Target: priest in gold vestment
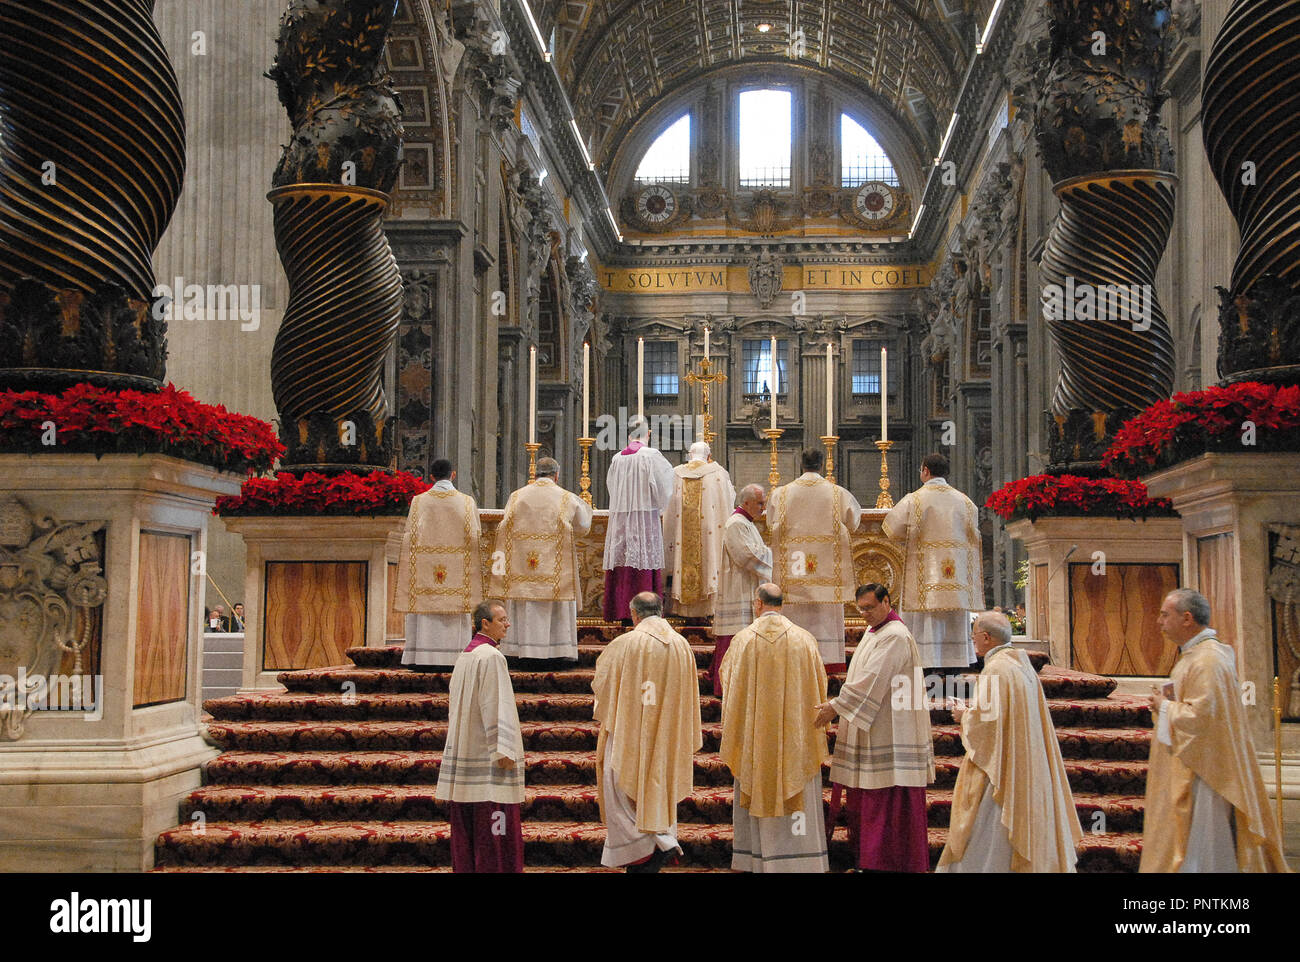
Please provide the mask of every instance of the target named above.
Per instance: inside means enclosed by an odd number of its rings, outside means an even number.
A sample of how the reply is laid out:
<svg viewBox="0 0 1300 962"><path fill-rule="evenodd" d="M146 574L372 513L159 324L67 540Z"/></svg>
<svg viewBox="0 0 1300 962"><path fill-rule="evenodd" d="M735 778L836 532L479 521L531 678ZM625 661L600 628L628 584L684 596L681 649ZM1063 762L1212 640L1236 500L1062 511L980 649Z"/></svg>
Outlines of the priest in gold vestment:
<svg viewBox="0 0 1300 962"><path fill-rule="evenodd" d="M775 584L765 583L756 590L755 621L735 636L720 668L723 691L723 730L720 755L734 776L732 870L768 873L827 872L828 864L822 794L822 764L827 754L826 727L816 725L817 706L826 701L827 679L816 639L782 614L782 593Z"/></svg>
<svg viewBox="0 0 1300 962"><path fill-rule="evenodd" d="M694 654L688 642L663 619L661 598L649 592L635 595L630 605L634 628L608 644L598 657L592 688L595 695L594 716L601 724L597 747L597 795L607 832L601 865L627 867L627 872L654 873L673 852L682 853L676 837L677 804L693 790L693 755L702 745L700 694Z"/></svg>
<svg viewBox="0 0 1300 962"><path fill-rule="evenodd" d="M814 636L827 671L842 670L845 666L845 604L853 602L856 583L850 540L861 519L862 509L852 493L821 476L826 454L820 449L807 449L802 453L803 474L792 483L775 488L769 497L767 513L773 557L774 580L779 583L785 598L784 615Z"/></svg>
<svg viewBox="0 0 1300 962"><path fill-rule="evenodd" d="M412 499L401 543L393 609L407 613L403 665L421 668L454 666L472 635L471 612L482 597L482 573L479 518L475 499L454 489L455 471L448 459L436 459L431 466L434 487Z"/></svg>
<svg viewBox="0 0 1300 962"><path fill-rule="evenodd" d="M1203 595L1189 589L1177 589L1165 598L1157 620L1164 636L1181 650L1164 691L1154 688L1149 702L1155 730L1150 749L1140 872L1287 872L1276 822L1268 801L1247 723L1232 648L1220 642L1210 625L1211 607Z"/></svg>
<svg viewBox="0 0 1300 962"><path fill-rule="evenodd" d="M688 462L674 468L674 490L664 515L665 574L669 582L668 591L669 612L675 616L698 617L713 615L717 604L723 548L723 528L733 508L735 491L727 471L711 459L710 447L705 442L697 442L690 447Z"/></svg>
<svg viewBox="0 0 1300 962"><path fill-rule="evenodd" d="M574 664L578 660L577 617L581 599L575 536L586 533L592 524L593 509L576 495L558 486L559 464L548 456L537 461L536 480L510 494L497 534L491 566L493 594L505 599L512 631L501 647L504 654L516 657Z"/></svg>
<svg viewBox="0 0 1300 962"><path fill-rule="evenodd" d="M907 544L903 583L897 606L915 639L926 668L967 668L976 660L970 637L970 614L984 608L981 540L978 525L978 511L972 501L945 481L950 462L944 454L932 453L923 458L921 470L922 488L906 495L881 522L885 536Z"/></svg>
<svg viewBox="0 0 1300 962"><path fill-rule="evenodd" d="M1042 686L1027 655L1011 646L1011 626L1002 613L985 612L977 616L974 626L974 648L984 660L974 703L954 710L966 750L954 788L948 838L936 871L958 873L1063 873L1075 871L1077 842L1083 837L1055 731Z"/></svg>

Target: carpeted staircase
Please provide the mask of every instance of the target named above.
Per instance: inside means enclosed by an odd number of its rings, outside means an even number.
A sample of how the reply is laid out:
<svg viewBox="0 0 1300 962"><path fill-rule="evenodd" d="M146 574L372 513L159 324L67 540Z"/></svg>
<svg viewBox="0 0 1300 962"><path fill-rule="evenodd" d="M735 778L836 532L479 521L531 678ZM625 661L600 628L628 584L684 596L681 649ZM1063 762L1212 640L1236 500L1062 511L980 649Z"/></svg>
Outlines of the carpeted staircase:
<svg viewBox="0 0 1300 962"><path fill-rule="evenodd" d="M449 674L412 672L399 667L401 647L349 650L353 666L281 673L278 680L288 689L207 701L210 736L226 751L205 766L203 787L189 794L181 805L179 826L158 836L155 859L159 870L448 870L449 850L445 805L433 797L447 726ZM527 791L522 810L526 865L530 871L598 871L604 836L595 799L595 749L598 727L591 719L593 665L602 645L623 630L612 626L580 627L580 664L572 671L512 673L525 745ZM1044 657L1033 655L1049 702L1085 836L1080 848L1080 871L1133 872L1138 865L1150 716L1142 700L1115 695L1113 680L1043 665ZM695 791L679 807L679 838L685 853L680 870L726 870L730 865L732 778L717 754L721 735L720 701L712 695L705 670L713 648L706 629L685 628L700 667L704 744L695 761ZM942 850L962 748L958 729L947 711L931 712L938 779L927 791L932 863ZM832 869L848 868L847 829L840 825L832 846ZM861 630L849 630L850 651ZM843 674L830 679L834 694Z"/></svg>

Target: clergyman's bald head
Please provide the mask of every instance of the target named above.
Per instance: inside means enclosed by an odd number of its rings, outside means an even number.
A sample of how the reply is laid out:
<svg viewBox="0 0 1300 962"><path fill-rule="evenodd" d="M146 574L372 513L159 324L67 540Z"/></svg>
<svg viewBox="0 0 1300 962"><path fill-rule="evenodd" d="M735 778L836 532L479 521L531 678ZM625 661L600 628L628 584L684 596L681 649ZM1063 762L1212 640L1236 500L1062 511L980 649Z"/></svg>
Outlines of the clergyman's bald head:
<svg viewBox="0 0 1300 962"><path fill-rule="evenodd" d="M692 444L687 455L690 461L708 461L711 456L711 450L708 444L702 441L699 441Z"/></svg>

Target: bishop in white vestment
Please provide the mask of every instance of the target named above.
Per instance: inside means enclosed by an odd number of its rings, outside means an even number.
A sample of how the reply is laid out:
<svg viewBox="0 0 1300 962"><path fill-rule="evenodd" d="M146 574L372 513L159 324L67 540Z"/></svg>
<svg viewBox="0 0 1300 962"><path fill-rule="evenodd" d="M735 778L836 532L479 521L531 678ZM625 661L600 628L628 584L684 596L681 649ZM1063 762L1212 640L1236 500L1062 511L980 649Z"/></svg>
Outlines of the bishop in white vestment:
<svg viewBox="0 0 1300 962"><path fill-rule="evenodd" d="M776 488L771 495L767 512L774 559L774 577L785 597L784 613L791 621L813 634L828 670L845 668L845 604L853 601L856 583L849 539L860 523L862 509L853 494L821 476L825 455L821 449L805 450L802 460L804 473L792 483Z"/></svg>
<svg viewBox="0 0 1300 962"><path fill-rule="evenodd" d="M674 482L673 468L662 453L637 440L612 458L607 477L609 514L603 561L604 579L603 616L608 621L630 620L630 601L636 594L647 590L663 597L662 571L664 563L662 516L672 494Z"/></svg>
<svg viewBox="0 0 1300 962"><path fill-rule="evenodd" d="M981 541L978 525L978 511L971 500L944 480L950 464L943 454L928 454L923 460L921 471L922 487L904 497L882 521L883 532L889 538L907 543L903 583L897 605L916 641L925 668L967 668L976 660L970 637L970 615L984 608Z"/></svg>
<svg viewBox="0 0 1300 962"><path fill-rule="evenodd" d="M504 654L531 659L576 661L578 657L577 614L581 597L575 536L587 533L592 523L593 509L581 498L558 485L559 465L552 457L538 460L536 480L511 494L497 531L492 566L492 593L504 599L512 628L509 639L501 644Z"/></svg>
<svg viewBox="0 0 1300 962"><path fill-rule="evenodd" d="M669 581L669 613L680 616L699 617L713 614L718 594L723 540L723 527L732 510L735 491L727 471L711 459L709 445L697 441L690 449L688 462L673 469L675 477L674 491L664 515L665 571Z"/></svg>
<svg viewBox="0 0 1300 962"><path fill-rule="evenodd" d="M421 668L454 666L471 636L471 612L482 596L482 574L479 518L475 499L454 489L455 472L449 460L437 459L430 468L436 482L430 490L412 499L401 545L393 610L407 612L405 641L402 664Z"/></svg>

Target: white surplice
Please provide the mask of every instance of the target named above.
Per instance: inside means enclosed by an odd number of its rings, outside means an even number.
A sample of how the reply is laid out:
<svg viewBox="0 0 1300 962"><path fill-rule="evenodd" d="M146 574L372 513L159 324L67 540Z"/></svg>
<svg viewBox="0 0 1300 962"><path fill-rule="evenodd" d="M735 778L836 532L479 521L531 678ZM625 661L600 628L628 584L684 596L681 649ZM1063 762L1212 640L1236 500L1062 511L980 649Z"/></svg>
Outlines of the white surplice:
<svg viewBox="0 0 1300 962"><path fill-rule="evenodd" d="M790 815L755 818L740 803L739 783L734 783L732 870L756 873L824 873L829 871L823 808L821 776L820 771L806 784L802 797L800 810Z"/></svg>
<svg viewBox="0 0 1300 962"><path fill-rule="evenodd" d="M672 495L674 483L673 468L660 451L649 447L641 447L631 454L614 454L607 476L609 499L609 515L602 567L607 571L620 567L659 571L664 565L662 514Z"/></svg>

